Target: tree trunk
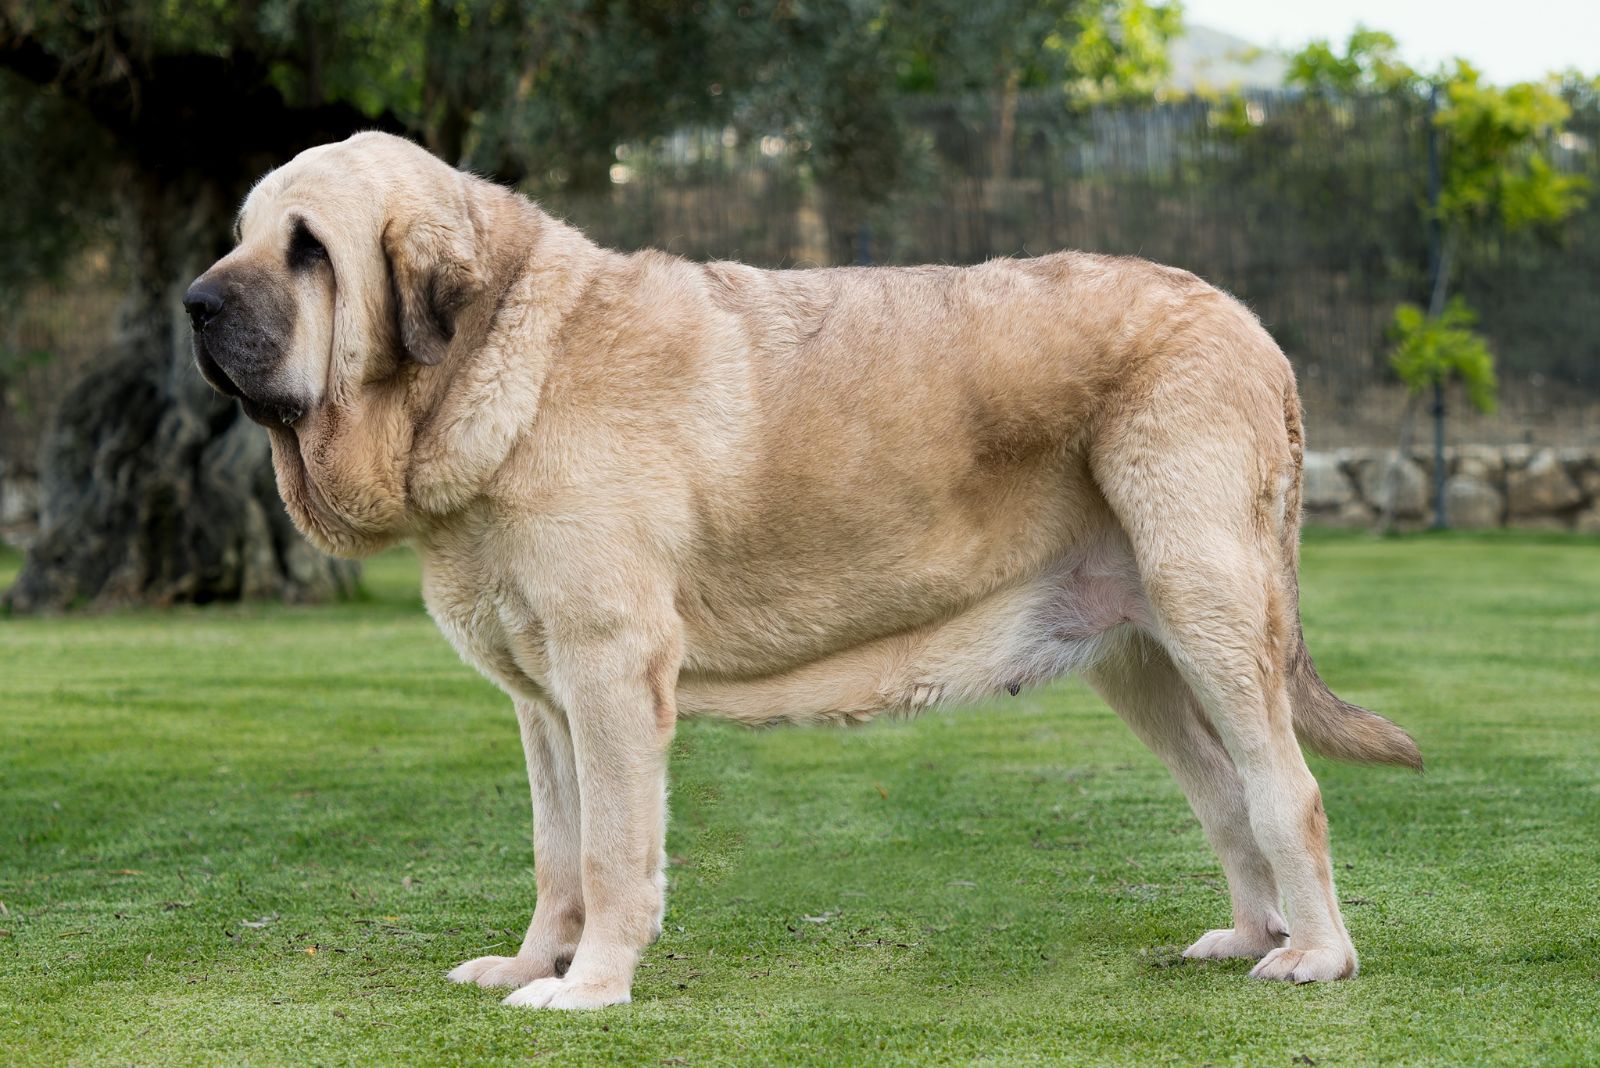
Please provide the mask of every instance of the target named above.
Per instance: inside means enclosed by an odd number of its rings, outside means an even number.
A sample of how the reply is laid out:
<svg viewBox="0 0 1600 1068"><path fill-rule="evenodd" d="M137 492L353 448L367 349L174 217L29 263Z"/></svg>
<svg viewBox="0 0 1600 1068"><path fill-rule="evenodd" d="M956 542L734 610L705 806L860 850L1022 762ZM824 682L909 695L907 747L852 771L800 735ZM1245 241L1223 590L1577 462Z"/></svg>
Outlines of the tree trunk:
<svg viewBox="0 0 1600 1068"><path fill-rule="evenodd" d="M265 432L243 416L236 401L213 393L196 371L180 298L189 282L224 248L232 204L232 192L190 177L139 172L123 184L134 280L117 342L93 370L64 396L40 447L41 509L39 534L5 603L15 612L35 612L136 603L212 602L259 598L313 601L350 594L358 575L356 565L324 556L304 542L290 522L276 491Z"/></svg>

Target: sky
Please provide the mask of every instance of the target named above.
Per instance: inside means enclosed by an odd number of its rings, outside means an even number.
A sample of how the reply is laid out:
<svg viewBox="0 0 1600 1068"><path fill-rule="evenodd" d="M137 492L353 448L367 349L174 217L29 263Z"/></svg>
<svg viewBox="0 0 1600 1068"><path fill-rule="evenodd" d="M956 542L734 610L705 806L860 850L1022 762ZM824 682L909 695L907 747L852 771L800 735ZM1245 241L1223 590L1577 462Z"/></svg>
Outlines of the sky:
<svg viewBox="0 0 1600 1068"><path fill-rule="evenodd" d="M1399 41L1402 57L1413 66L1428 71L1450 57L1458 55L1473 62L1491 82L1502 83L1538 79L1547 72L1574 67L1590 75L1600 74L1600 0L1523 0L1491 2L1484 0L1181 0L1187 21L1233 34L1259 46L1297 48L1312 38L1326 37L1341 45L1358 23L1389 32Z"/></svg>

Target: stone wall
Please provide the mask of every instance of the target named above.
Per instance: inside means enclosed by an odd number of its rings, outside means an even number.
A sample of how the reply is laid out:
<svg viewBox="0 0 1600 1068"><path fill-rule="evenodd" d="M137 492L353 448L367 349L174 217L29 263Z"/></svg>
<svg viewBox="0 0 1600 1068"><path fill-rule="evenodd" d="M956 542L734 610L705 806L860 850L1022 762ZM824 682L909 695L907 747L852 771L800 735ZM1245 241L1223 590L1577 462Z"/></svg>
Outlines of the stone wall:
<svg viewBox="0 0 1600 1068"><path fill-rule="evenodd" d="M1463 529L1510 527L1600 533L1600 447L1559 449L1512 446L1465 446L1446 450L1446 501L1450 526ZM1414 450L1409 457L1401 457L1397 450L1365 448L1305 454L1304 502L1306 523L1367 527L1375 523L1392 494L1400 527L1415 528L1431 523L1433 506L1433 458L1431 450Z"/></svg>

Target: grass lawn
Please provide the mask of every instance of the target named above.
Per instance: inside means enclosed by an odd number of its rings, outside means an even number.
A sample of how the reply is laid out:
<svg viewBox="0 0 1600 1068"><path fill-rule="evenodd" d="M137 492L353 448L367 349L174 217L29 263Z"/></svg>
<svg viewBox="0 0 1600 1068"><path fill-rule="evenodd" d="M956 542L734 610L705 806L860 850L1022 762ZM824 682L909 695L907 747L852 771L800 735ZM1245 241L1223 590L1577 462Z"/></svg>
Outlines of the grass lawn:
<svg viewBox="0 0 1600 1068"><path fill-rule="evenodd" d="M1593 1064L1600 1062L1600 540L1554 535L1421 536L1391 541L1314 531L1303 554L1305 631L1324 674L1342 695L1390 714L1417 735L1430 766L1426 775L1319 763L1347 920L1364 961L1357 981L1301 987L1247 981L1247 963L1181 963L1177 948L1229 916L1217 863L1166 772L1086 689L1074 682L986 707L864 728L748 732L713 722L683 725L673 755L672 883L664 939L645 956L630 1005L582 1015L503 1009L495 992L446 984L446 969L485 952L514 952L533 903L527 790L510 703L461 663L421 611L412 558L394 553L369 565L367 601L328 608L245 607L0 623L0 1064L884 1064L888 1063Z"/></svg>

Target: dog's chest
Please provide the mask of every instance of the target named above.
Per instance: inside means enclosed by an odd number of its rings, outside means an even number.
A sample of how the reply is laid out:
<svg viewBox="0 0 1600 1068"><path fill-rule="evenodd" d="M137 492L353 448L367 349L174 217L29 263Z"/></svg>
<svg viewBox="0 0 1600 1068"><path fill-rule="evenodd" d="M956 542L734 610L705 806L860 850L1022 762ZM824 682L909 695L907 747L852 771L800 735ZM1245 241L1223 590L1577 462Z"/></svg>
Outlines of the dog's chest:
<svg viewBox="0 0 1600 1068"><path fill-rule="evenodd" d="M513 696L539 701L547 698L550 668L542 622L506 575L496 568L492 556L471 540L449 541L418 547L423 573L423 593L428 612L464 660Z"/></svg>

